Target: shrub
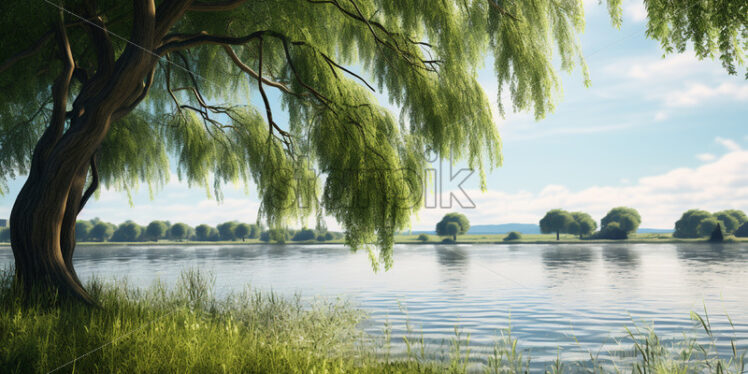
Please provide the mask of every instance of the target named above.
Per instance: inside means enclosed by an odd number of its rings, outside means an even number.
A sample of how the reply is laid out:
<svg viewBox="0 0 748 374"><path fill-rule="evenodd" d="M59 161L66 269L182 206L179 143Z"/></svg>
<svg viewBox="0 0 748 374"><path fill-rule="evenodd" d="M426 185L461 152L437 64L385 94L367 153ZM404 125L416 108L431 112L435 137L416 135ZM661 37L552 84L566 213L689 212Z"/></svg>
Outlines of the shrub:
<svg viewBox="0 0 748 374"><path fill-rule="evenodd" d="M170 234L171 238L177 240L181 240L185 239L188 235L190 230L189 226L183 223L178 223L173 225L170 229Z"/></svg>
<svg viewBox="0 0 748 374"><path fill-rule="evenodd" d="M443 217L441 221L437 223L436 227L436 231L437 235L442 236L452 236L456 241L456 235L460 235L465 234L469 231L470 225L468 220L463 214L457 213L448 213ZM457 226L455 227L449 224L453 223Z"/></svg>
<svg viewBox="0 0 748 374"><path fill-rule="evenodd" d="M420 234L417 238L417 240L419 240L423 242L427 242L431 239L430 238L427 234Z"/></svg>
<svg viewBox="0 0 748 374"><path fill-rule="evenodd" d="M734 232L734 236L739 237L748 237L748 222L742 225Z"/></svg>
<svg viewBox="0 0 748 374"><path fill-rule="evenodd" d="M220 234L221 240L228 241L232 241L236 239L234 231L237 224L236 222L227 222L220 224L216 227Z"/></svg>
<svg viewBox="0 0 748 374"><path fill-rule="evenodd" d="M675 224L675 230L672 237L681 238L696 238L700 236L699 232L699 227L702 221L713 218L712 214L706 211L694 209L692 209L683 213L680 219ZM701 236L708 236L711 230L708 232ZM711 229L713 229L712 225Z"/></svg>
<svg viewBox="0 0 748 374"><path fill-rule="evenodd" d="M626 230L622 229L618 222L609 222L602 230L595 234L594 239L623 240L628 238L628 233Z"/></svg>
<svg viewBox="0 0 748 374"><path fill-rule="evenodd" d="M269 242L270 240L270 235L268 231L265 231L261 232L259 239L264 242Z"/></svg>
<svg viewBox="0 0 748 374"><path fill-rule="evenodd" d="M210 239L211 231L215 229L206 224L202 224L198 226L195 229L196 240L201 241L209 241Z"/></svg>
<svg viewBox="0 0 748 374"><path fill-rule="evenodd" d="M247 236L249 236L251 229L250 225L249 225L245 223L240 223L234 228L234 232L235 236L239 238L243 241L244 241Z"/></svg>
<svg viewBox="0 0 748 374"><path fill-rule="evenodd" d="M618 230L623 230L626 234L626 238L629 233L636 232L641 222L641 217L636 209L625 207L617 207L612 209L602 218L601 223L602 228L600 232L603 232L607 226L613 223L618 223L617 227L613 229L608 234L615 236L619 236Z"/></svg>
<svg viewBox="0 0 748 374"><path fill-rule="evenodd" d="M146 235L150 240L157 241L162 238L165 237L169 229L165 222L159 221L152 221L147 227L145 231Z"/></svg>
<svg viewBox="0 0 748 374"><path fill-rule="evenodd" d="M513 232L509 232L507 235L503 240L504 241L512 241L521 239L521 237L522 237L520 233L516 231L511 231Z"/></svg>
<svg viewBox="0 0 748 374"><path fill-rule="evenodd" d="M706 237L710 236L717 226L719 226L719 221L715 217L711 216L707 218L702 220L697 227L697 233L699 237Z"/></svg>
<svg viewBox="0 0 748 374"><path fill-rule="evenodd" d="M724 241L724 237L720 224L718 223L712 232L709 241L712 242L722 242Z"/></svg>
<svg viewBox="0 0 748 374"><path fill-rule="evenodd" d="M292 241L303 241L314 240L316 237L315 231L311 229L305 228L303 228L294 234Z"/></svg>
<svg viewBox="0 0 748 374"><path fill-rule="evenodd" d="M89 221L77 221L75 227L75 233L76 241L88 241L90 233L94 225Z"/></svg>

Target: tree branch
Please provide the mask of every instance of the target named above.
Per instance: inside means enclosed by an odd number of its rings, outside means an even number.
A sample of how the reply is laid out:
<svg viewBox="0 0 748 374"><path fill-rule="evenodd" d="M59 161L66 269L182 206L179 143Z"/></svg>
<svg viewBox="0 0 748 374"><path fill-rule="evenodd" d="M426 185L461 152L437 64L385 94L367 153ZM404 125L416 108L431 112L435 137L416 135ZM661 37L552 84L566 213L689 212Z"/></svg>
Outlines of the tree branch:
<svg viewBox="0 0 748 374"><path fill-rule="evenodd" d="M354 73L353 72L337 63L325 54L320 52L320 53L327 62L328 64L333 65L338 68L344 71L353 76L359 80L367 86L372 92L376 92L376 90L362 77ZM333 72L334 74L334 69Z"/></svg>
<svg viewBox="0 0 748 374"><path fill-rule="evenodd" d="M242 5L247 0L227 0L223 1L209 2L200 1L192 3L188 8L189 11L203 12L207 12L226 11L235 9Z"/></svg>
<svg viewBox="0 0 748 374"><path fill-rule="evenodd" d="M0 65L0 73L6 70L22 59L32 56L41 51L45 44L50 40L51 40L55 33L52 31L50 31L45 34L31 46L31 47L12 56Z"/></svg>
<svg viewBox="0 0 748 374"><path fill-rule="evenodd" d="M67 103L67 97L75 66L75 63L66 31L62 20L63 16L60 10L60 21L55 34L60 51L63 64L63 69L53 85L53 109L52 116L49 127L50 133L54 142L62 135L66 119Z"/></svg>
<svg viewBox="0 0 748 374"><path fill-rule="evenodd" d="M134 109L147 95L152 85L155 72L155 68L148 73L145 81L142 85L140 90L134 98L130 102L127 106L119 109L113 114L113 119L115 120L125 115Z"/></svg>
<svg viewBox="0 0 748 374"><path fill-rule="evenodd" d="M355 10L355 13L343 7L337 0L305 0L309 3L316 4L330 4L337 8L340 12L349 17L364 24L368 28L376 43L384 46L394 51L402 56L410 65L430 71L437 71L431 65L442 62L437 60L425 60L410 51L403 49L398 42L396 38L401 38L402 40L414 45L425 46L431 48L430 43L415 41L405 35L393 32L380 23L366 18L354 0L349 0ZM383 40L375 30L377 29L384 33L393 43Z"/></svg>
<svg viewBox="0 0 748 374"><path fill-rule="evenodd" d="M519 21L517 17L510 13L508 11L493 0L487 0L489 4L492 8L496 10L503 15L507 16L515 21Z"/></svg>
<svg viewBox="0 0 748 374"><path fill-rule="evenodd" d="M251 68L242 62L229 45L224 45L223 47L226 52L238 68L246 73L253 78L257 79L260 75ZM295 96L301 96L297 93L292 91L286 86L284 84L261 77L263 83L267 85L278 89L287 94Z"/></svg>
<svg viewBox="0 0 748 374"><path fill-rule="evenodd" d="M92 178L91 183L84 193L79 204L78 213L80 213L90 198L99 186L99 177L98 170L96 162L97 151L91 157L90 161L90 165Z"/></svg>
<svg viewBox="0 0 748 374"><path fill-rule="evenodd" d="M243 44L272 32L267 30L261 30L248 35L239 37L211 35L203 32L196 34L172 34L166 35L163 39L162 45L155 50L156 55L162 56L170 52L180 50L187 49L195 46L207 44L238 45Z"/></svg>

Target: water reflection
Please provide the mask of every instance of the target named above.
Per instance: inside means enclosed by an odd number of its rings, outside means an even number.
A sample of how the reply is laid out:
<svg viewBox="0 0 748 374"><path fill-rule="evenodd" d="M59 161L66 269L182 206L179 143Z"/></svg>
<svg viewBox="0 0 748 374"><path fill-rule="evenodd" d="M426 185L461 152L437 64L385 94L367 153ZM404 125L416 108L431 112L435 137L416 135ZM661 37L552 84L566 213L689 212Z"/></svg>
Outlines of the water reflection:
<svg viewBox="0 0 748 374"><path fill-rule="evenodd" d="M263 256L264 254L262 249L258 247L256 248L252 248L249 246L228 246L219 248L215 254L216 257L222 260L233 261L249 261L254 260Z"/></svg>
<svg viewBox="0 0 748 374"><path fill-rule="evenodd" d="M465 248L455 245L436 245L435 248L437 256L437 261L440 266L440 270L442 281L450 290L464 290L465 286L466 276L469 266L469 253Z"/></svg>
<svg viewBox="0 0 748 374"><path fill-rule="evenodd" d="M588 247L576 247L561 245L543 249L542 256L542 261L545 267L549 270L554 270L571 267L575 268L588 266L589 264L594 258L592 250Z"/></svg>
<svg viewBox="0 0 748 374"><path fill-rule="evenodd" d="M683 243L676 246L677 257L682 260L699 262L704 263L716 263L738 261L745 261L748 257L746 254L746 246L732 243L697 243L699 244Z"/></svg>
<svg viewBox="0 0 748 374"><path fill-rule="evenodd" d="M623 245L616 245L612 246L605 246L602 250L602 256L606 263L631 270L635 269L640 264L640 257L638 253L629 246Z"/></svg>

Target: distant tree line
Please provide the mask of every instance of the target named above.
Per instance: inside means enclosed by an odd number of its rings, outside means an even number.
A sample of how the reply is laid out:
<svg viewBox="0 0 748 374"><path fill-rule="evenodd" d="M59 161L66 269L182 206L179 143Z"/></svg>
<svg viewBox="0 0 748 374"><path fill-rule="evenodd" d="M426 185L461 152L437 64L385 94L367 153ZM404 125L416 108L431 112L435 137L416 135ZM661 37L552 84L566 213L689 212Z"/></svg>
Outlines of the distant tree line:
<svg viewBox="0 0 748 374"><path fill-rule="evenodd" d="M130 220L117 225L95 218L91 220L81 220L76 223L75 232L77 242L152 242L160 240L217 242L222 241L244 241L248 239L258 239L265 242L273 242L282 243L288 241L318 241L322 242L344 238L343 233L327 231L323 226L315 229L303 228L298 230L290 229L271 229L263 231L261 227L256 224L251 224L232 221L221 223L214 227L206 224L199 225L194 228L184 223L172 223L168 221L153 221L144 227ZM10 230L6 228L0 228L0 242L10 242Z"/></svg>
<svg viewBox="0 0 748 374"><path fill-rule="evenodd" d="M692 209L683 213L681 217L675 224L675 229L673 236L677 238L697 238L710 236L718 226L724 235L733 235L739 237L748 237L748 218L745 213L739 210L725 210L713 213L702 210Z"/></svg>
<svg viewBox="0 0 748 374"><path fill-rule="evenodd" d="M549 210L539 223L541 232L545 234L555 233L558 241L561 233L579 235L580 239L586 236L591 239L627 239L629 235L636 232L641 222L641 217L636 209L625 207L616 207L611 210L602 218L600 231L595 232L597 225L590 215L582 212L570 212L560 209ZM733 235L737 237L748 237L748 216L740 210L726 210L713 213L702 210L693 209L685 212L675 224L674 238L688 238L717 237L720 241L723 236Z"/></svg>

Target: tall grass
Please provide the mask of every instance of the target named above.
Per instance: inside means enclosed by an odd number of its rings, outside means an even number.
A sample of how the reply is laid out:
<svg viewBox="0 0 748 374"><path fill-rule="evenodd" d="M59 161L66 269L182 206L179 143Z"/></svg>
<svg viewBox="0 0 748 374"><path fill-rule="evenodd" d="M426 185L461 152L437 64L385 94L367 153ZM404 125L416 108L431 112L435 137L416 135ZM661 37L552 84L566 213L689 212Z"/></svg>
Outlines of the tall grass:
<svg viewBox="0 0 748 374"><path fill-rule="evenodd" d="M102 308L89 308L77 304L57 303L50 307L48 300L24 302L12 285L11 271L0 271L0 373L96 373L101 372L124 373L392 373L531 373L531 357L519 348L518 340L508 330L500 336L491 354L479 361L471 357L470 339L457 329L446 356L441 359L430 357L422 334L414 336L411 327L403 339L407 349L406 357L392 360L389 354L391 335L375 338L364 333L358 326L366 317L365 313L340 300L320 300L304 304L299 297L287 298L248 289L225 298L217 298L213 293L213 277L197 271L185 271L176 286L168 287L158 283L147 289L130 288L126 282L110 283L95 279L86 285ZM735 350L732 358L722 358L715 353L713 341L705 346L685 337L679 349L668 347L653 333L629 332L633 360L621 368L602 364L593 356L589 362L565 363L558 359L543 370L548 373L587 372L679 373L693 372L714 373L741 373L744 369L744 355ZM712 339L708 317L694 316Z"/></svg>

